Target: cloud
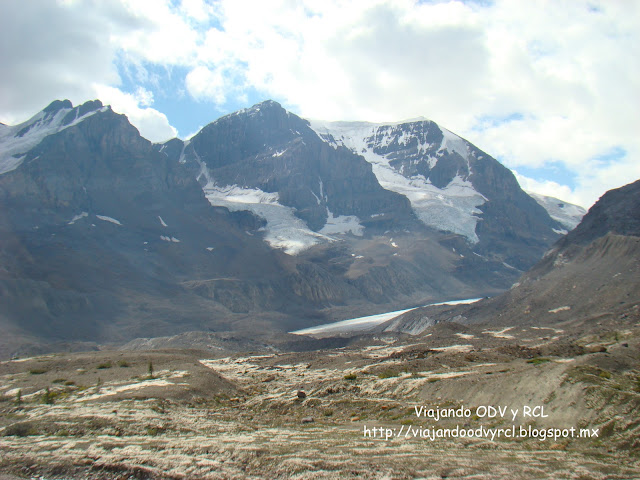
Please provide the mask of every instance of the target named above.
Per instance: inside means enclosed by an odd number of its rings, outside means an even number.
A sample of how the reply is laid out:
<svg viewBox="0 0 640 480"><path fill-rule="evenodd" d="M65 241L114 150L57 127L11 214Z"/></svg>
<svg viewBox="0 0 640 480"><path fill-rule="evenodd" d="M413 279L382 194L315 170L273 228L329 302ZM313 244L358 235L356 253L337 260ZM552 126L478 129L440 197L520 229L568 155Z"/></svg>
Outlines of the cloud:
<svg viewBox="0 0 640 480"><path fill-rule="evenodd" d="M55 98L70 98L75 104L98 94L109 94L138 127L158 139L173 128L159 110L173 92L165 92L168 84L180 99L171 105L172 113L207 103L222 113L251 99L274 98L301 116L331 120L394 121L423 115L458 133L515 170L527 171L528 184L543 189L556 183L586 207L608 188L619 186L640 176L637 106L640 102L640 3L577 0L570 2L516 2L505 0L487 2L388 0L323 1L175 0L66 1L33 0L25 3L0 2L0 56L4 78L0 79L0 122L26 118ZM571 183L545 176L555 164L575 173ZM193 118L194 124L179 127L187 132L213 118ZM601 160L616 147L626 154Z"/></svg>
<svg viewBox="0 0 640 480"><path fill-rule="evenodd" d="M556 198L581 206L585 205L582 198L576 194L574 190L567 186L551 180L544 180L540 181L520 174L514 169L514 173L519 184L525 191L529 191Z"/></svg>
<svg viewBox="0 0 640 480"><path fill-rule="evenodd" d="M126 13L106 6L94 8L91 12L82 11L73 3L59 4L55 2L34 0L25 3L9 2L0 2L0 62L3 66L0 84L0 109L9 123L24 119L57 98L69 98L75 102L89 99L92 92L91 85L97 79L109 85L119 82L117 71L111 60L113 49L109 42L109 31L118 16ZM125 17L120 21L134 21Z"/></svg>
<svg viewBox="0 0 640 480"><path fill-rule="evenodd" d="M124 48L117 40L146 30L148 21L125 5L115 2L97 2L33 0L22 4L11 2L0 2L0 64L4 65L0 84L0 122L15 124L28 118L55 99L70 99L75 105L97 97L115 110L126 114L146 138L153 140L164 140L176 134L165 115L149 107L153 104L153 93L140 86L133 94L122 92L118 87L122 83L115 64L116 55Z"/></svg>
<svg viewBox="0 0 640 480"><path fill-rule="evenodd" d="M94 85L96 96L101 99L106 104L111 105L114 111L125 114L133 125L137 127L142 136L153 142L161 142L176 137L177 133L176 129L170 125L166 115L152 108L141 108L141 105L148 106L153 100L151 95L146 90L140 89L134 94L125 93L116 88L103 85Z"/></svg>
<svg viewBox="0 0 640 480"><path fill-rule="evenodd" d="M211 70L204 66L197 66L186 75L185 84L190 94L197 99L208 99L213 101L218 104L224 104L227 98L227 94L232 88L232 84L220 69Z"/></svg>
<svg viewBox="0 0 640 480"><path fill-rule="evenodd" d="M499 0L486 4L456 2L420 3L405 1L332 2L292 4L284 1L266 4L237 0L220 2L215 12L218 24L206 32L202 44L197 47L197 62L187 77L187 89L193 97L221 105L250 87L279 100L304 116L334 120L356 119L378 121L427 116L460 134L513 168L540 168L558 164L578 173L572 196L589 206L604 190L625 183L627 177L615 177L625 164L620 158L606 166L596 160L617 145L630 152L638 149L636 105L640 104L638 77L631 73L640 70L639 6L607 2L596 8L586 2L527 4ZM538 183L546 186L544 177Z"/></svg>

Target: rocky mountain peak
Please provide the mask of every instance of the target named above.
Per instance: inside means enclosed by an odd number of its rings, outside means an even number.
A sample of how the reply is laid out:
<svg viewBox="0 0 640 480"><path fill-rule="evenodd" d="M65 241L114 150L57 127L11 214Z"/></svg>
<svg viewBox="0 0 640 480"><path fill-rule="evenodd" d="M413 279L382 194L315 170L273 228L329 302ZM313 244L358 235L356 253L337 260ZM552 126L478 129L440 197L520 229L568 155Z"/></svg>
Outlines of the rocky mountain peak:
<svg viewBox="0 0 640 480"><path fill-rule="evenodd" d="M72 102L67 99L63 100L56 100L43 109L43 112L48 113L54 113L62 109L69 109L73 108Z"/></svg>
<svg viewBox="0 0 640 480"><path fill-rule="evenodd" d="M99 100L89 101L75 108L69 100L56 100L25 122L14 126L7 126L0 131L0 175L18 168L24 161L27 153L42 142L46 138L70 127L76 125L97 113L110 111L110 107L104 107Z"/></svg>
<svg viewBox="0 0 640 480"><path fill-rule="evenodd" d="M628 236L640 236L640 179L634 182L619 188L608 191L592 206L583 218L580 224L565 237L560 240L559 245L561 249L573 244L580 245L585 245L609 233Z"/></svg>

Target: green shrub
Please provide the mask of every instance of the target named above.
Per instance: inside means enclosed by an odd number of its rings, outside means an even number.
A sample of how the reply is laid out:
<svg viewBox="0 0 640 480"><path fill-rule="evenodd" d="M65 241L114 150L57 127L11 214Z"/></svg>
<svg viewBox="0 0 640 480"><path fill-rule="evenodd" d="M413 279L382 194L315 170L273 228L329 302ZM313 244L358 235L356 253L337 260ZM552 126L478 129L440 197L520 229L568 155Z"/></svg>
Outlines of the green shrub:
<svg viewBox="0 0 640 480"><path fill-rule="evenodd" d="M48 386L47 386L43 395L42 399L42 403L47 404L53 404L54 402L54 396L50 390Z"/></svg>
<svg viewBox="0 0 640 480"><path fill-rule="evenodd" d="M357 375L355 373L351 373L344 376L344 378L345 380L352 381L357 379Z"/></svg>

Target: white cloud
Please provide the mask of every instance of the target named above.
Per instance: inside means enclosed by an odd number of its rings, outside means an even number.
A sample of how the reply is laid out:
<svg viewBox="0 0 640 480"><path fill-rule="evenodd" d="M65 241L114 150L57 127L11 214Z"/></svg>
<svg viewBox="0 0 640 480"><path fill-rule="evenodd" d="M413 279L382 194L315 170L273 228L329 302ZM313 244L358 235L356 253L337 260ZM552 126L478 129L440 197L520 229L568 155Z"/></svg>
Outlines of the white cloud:
<svg viewBox="0 0 640 480"><path fill-rule="evenodd" d="M220 69L211 70L204 66L197 66L187 74L185 81L186 88L192 96L197 99L208 99L213 101L218 104L223 104L226 100L228 91L232 89L232 84Z"/></svg>
<svg viewBox="0 0 640 480"><path fill-rule="evenodd" d="M640 102L640 86L636 71L640 70L639 6L609 2L593 5L587 2L549 3L526 3L497 0L488 6L458 2L422 3L400 1L297 3L281 2L259 3L237 0L220 2L215 13L221 28L210 29L197 49L197 61L187 79L187 88L193 97L222 104L249 86L279 100L304 116L328 119L396 120L424 115L461 134L511 167L543 167L553 161L576 173L576 182L570 190L573 199L588 206L606 189L624 184L637 170L627 168L629 161L616 160L613 165L604 166L595 159L615 147L637 152L639 143L636 107Z"/></svg>
<svg viewBox="0 0 640 480"><path fill-rule="evenodd" d="M520 174L514 170L514 173L520 185L525 191L529 191L556 198L581 206L583 206L582 199L572 190L568 186L560 184L551 180L547 180L539 181Z"/></svg>
<svg viewBox="0 0 640 480"><path fill-rule="evenodd" d="M149 97L149 92L137 90L136 95L123 92L116 88L104 85L95 84L93 87L97 97L101 99L106 104L111 105L114 111L125 114L133 125L137 127L142 136L153 142L159 142L174 138L177 134L177 130L170 125L166 115L152 108L148 108ZM143 106L147 108L141 108Z"/></svg>
<svg viewBox="0 0 640 480"><path fill-rule="evenodd" d="M553 162L574 173L575 183L553 186L554 178L529 179L537 189L555 188L588 207L605 189L622 185L639 177L637 157L640 152L637 107L640 103L640 3L580 0L569 2L518 2L499 0L487 3L454 1L418 2L411 0L298 1L207 0L124 0L100 3L78 1L62 3L36 0L20 4L0 1L0 57L4 78L0 80L0 122L24 118L55 98L69 98L76 103L96 94L93 85L102 85L142 131L157 129L156 138L171 131L165 116L150 107L158 93L148 66L179 67L185 75L175 89L186 89L185 109L191 99L213 103L219 110L259 93L265 98L273 98L303 116L331 120L397 120L425 115L458 133L514 169L544 167ZM141 88L124 94L115 64L117 58L132 71ZM628 154L605 163L597 158L617 147Z"/></svg>
<svg viewBox="0 0 640 480"><path fill-rule="evenodd" d="M153 104L153 92L139 86L133 95L119 89L120 80L115 63L116 56L124 47L117 42L131 34L133 39L147 30L148 20L125 5L115 2L90 3L79 1L53 2L46 0L35 0L24 3L0 2L0 63L3 67L0 85L0 122L15 124L28 118L55 99L70 99L75 105L97 97L120 113L125 113L145 137L151 140L165 140L177 134L165 115L149 107Z"/></svg>

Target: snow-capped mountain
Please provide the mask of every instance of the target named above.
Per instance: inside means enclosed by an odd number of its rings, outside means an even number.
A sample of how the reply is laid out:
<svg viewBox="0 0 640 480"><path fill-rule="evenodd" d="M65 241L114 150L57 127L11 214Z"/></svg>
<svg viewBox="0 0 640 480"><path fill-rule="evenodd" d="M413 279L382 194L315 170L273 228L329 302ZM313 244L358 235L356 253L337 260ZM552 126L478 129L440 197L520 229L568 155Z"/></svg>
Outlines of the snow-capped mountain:
<svg viewBox="0 0 640 480"><path fill-rule="evenodd" d="M56 101L22 125L0 127L0 293L5 307L0 310L0 322L7 332L3 351L28 343L81 341L120 342L139 336L170 335L193 330L249 332L288 331L336 320L443 300L489 295L508 288L523 271L540 258L562 227L519 187L510 171L463 139L426 120L389 125L309 123L271 100L213 121L191 139L151 144L123 117L97 101L74 107L69 101Z"/></svg>
<svg viewBox="0 0 640 480"><path fill-rule="evenodd" d="M361 155L370 163L378 181L383 188L407 196L414 211L423 223L438 230L460 234L472 243L477 243L476 225L482 212L477 208L488 200L475 189L470 181L469 148L463 139L429 121L422 119L417 121L392 124L373 124L358 122L336 122L332 123L312 122L311 126L323 139L335 147L344 146ZM438 162L445 157L454 156L462 168L452 176L442 171L444 162ZM440 169L434 174L430 172L439 165Z"/></svg>
<svg viewBox="0 0 640 480"><path fill-rule="evenodd" d="M601 321L628 322L637 315L640 296L640 179L625 186L606 192L588 211L575 229L559 239L537 264L528 271L508 290L500 295L468 306L452 307L429 307L416 309L381 326L379 330L396 331L417 334L439 322L478 323L491 321L493 326L503 325L508 330L515 325L529 325L537 328L562 325L563 329L572 323L582 329L594 323L602 330Z"/></svg>
<svg viewBox="0 0 640 480"><path fill-rule="evenodd" d="M98 102L89 102L80 107L74 108L69 100L55 101L46 108L27 121L15 126L7 126L3 124L0 130L0 175L17 168L25 159L25 154L40 143L44 138L77 124L88 117L96 113L105 111L110 107L104 107Z"/></svg>
<svg viewBox="0 0 640 480"><path fill-rule="evenodd" d="M193 138L179 147L176 140L158 147L180 163L191 166L212 205L251 212L264 220L265 242L290 254L297 254L313 246L336 241L335 235L357 236L392 231L414 231L422 226L464 239L462 248L484 257L500 254L506 264L522 270L532 264L565 227L550 217L544 209L521 189L510 171L465 140L432 122L424 119L383 125L358 122L309 122L285 110L276 102L268 101L221 118L205 127ZM514 247L519 241L527 245L526 249Z"/></svg>
<svg viewBox="0 0 640 480"><path fill-rule="evenodd" d="M540 205L544 207L552 218L562 224L566 229L559 233L565 234L576 227L587 212L583 207L560 200L554 197L542 195L532 192L527 192L530 196L536 200Z"/></svg>

